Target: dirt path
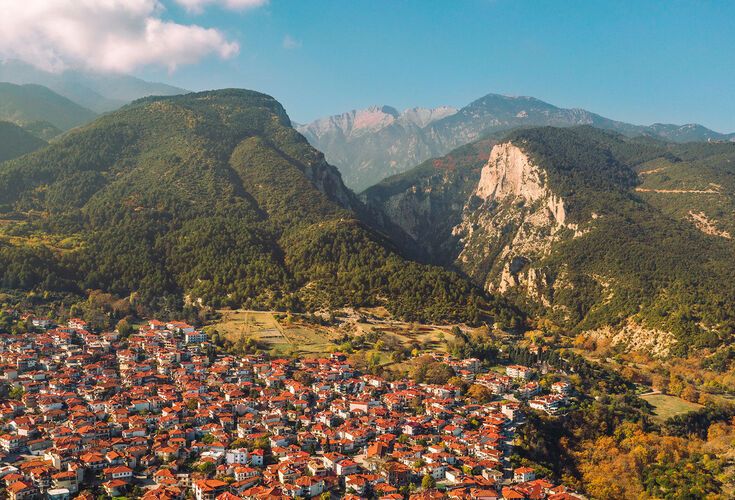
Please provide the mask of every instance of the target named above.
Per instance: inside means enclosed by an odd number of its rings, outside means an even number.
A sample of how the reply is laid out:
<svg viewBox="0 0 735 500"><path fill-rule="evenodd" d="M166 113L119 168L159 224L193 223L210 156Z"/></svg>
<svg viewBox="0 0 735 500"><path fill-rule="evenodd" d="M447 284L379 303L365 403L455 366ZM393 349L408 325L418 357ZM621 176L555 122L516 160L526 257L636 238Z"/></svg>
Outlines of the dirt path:
<svg viewBox="0 0 735 500"><path fill-rule="evenodd" d="M719 195L721 193L718 191L713 189L701 190L693 190L671 189L660 189L640 188L636 188L635 191L640 192L654 193L677 194L715 194Z"/></svg>

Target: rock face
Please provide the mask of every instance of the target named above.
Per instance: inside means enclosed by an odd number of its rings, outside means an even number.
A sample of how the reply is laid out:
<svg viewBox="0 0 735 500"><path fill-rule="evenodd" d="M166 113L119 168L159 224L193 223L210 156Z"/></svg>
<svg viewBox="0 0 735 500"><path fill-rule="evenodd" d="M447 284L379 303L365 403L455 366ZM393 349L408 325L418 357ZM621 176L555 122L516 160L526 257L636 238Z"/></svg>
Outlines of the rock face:
<svg viewBox="0 0 735 500"><path fill-rule="evenodd" d="M645 351L656 357L668 357L672 349L678 342L674 335L669 332L660 329L652 328L647 328L631 318L630 317L626 323L617 328L612 328L608 326L586 332L587 335L593 338L602 338L610 340L612 345L623 345L631 351Z"/></svg>
<svg viewBox="0 0 735 500"><path fill-rule="evenodd" d="M499 143L489 139L474 143L448 157L420 168L431 169L431 175L420 176L405 185L398 179L388 187L384 184L368 189L363 197L370 205L378 208L422 248L428 260L457 268L489 291L507 292L514 288L544 305L548 305L555 281L549 271L538 263L551 252L555 244L583 233L577 224L569 221L565 201L549 187L546 172L532 161L521 145L507 141Z"/></svg>
<svg viewBox="0 0 735 500"><path fill-rule="evenodd" d="M542 302L546 302L545 296L549 291L550 280L543 269L534 269L534 263L550 253L552 246L563 238L572 237L578 230L577 225L567 223L567 219L564 200L553 193L547 185L545 172L531 161L528 155L517 145L507 142L495 146L492 150L488 161L482 169L480 178L473 196L464 207L461 222L454 227L452 233L459 238L461 250L455 264L491 291L507 292L511 287L523 286L528 294Z"/></svg>
<svg viewBox="0 0 735 500"><path fill-rule="evenodd" d="M640 191L641 176L650 183L654 168L669 161L672 149L701 159L731 154L731 144L674 146L644 139L632 139L591 127L565 128L539 127L492 135L455 150L443 157L427 161L408 172L384 180L364 192L361 199L399 225L425 252L423 257L435 264L451 265L488 290L524 300L529 306L570 331L595 330L607 326L616 340L637 348L652 350L657 343L671 347L671 352L681 352L694 341L715 343L717 338L731 338L719 322L720 300L732 302L735 292L720 276L733 272L729 234L717 226L720 220L702 213L713 211L712 194L694 193L699 197L709 196L697 211L685 205L662 206L669 214L645 201L652 196L686 196L703 182L690 186L681 181L701 178L703 161L681 175L682 180L669 184L653 184L653 189L679 190L673 195ZM703 296L708 312L692 316L672 312L698 298ZM716 177L722 192L730 192L725 175ZM638 177L632 165L644 158L646 163L639 168L646 173ZM681 216L685 209L696 226Z"/></svg>

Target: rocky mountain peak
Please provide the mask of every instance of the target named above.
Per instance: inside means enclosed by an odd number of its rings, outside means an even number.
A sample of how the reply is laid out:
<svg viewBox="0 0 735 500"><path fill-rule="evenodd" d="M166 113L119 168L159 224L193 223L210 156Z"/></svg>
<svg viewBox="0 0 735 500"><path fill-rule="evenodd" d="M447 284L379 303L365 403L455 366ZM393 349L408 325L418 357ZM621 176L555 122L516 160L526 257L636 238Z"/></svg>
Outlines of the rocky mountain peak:
<svg viewBox="0 0 735 500"><path fill-rule="evenodd" d="M546 184L543 172L533 163L522 149L510 142L506 142L493 147L487 164L483 167L480 180L477 187L476 196L486 201L490 199L497 202L512 201L522 201L526 204L532 204L540 200L547 200L546 207L549 211L549 215L560 225L565 225L566 214L563 202L551 192Z"/></svg>
<svg viewBox="0 0 735 500"><path fill-rule="evenodd" d="M453 234L460 239L460 249L458 263L477 279L483 280L486 289L504 292L510 288L521 285L528 288L528 294L542 301L545 290L542 284L547 280L543 272L534 268L534 263L549 254L553 244L566 236L573 236L577 231L577 225L568 224L564 200L553 192L548 185L546 172L534 162L522 148L512 142L504 142L493 146L487 162L483 167L474 194L464 207L461 222L454 227Z"/></svg>
<svg viewBox="0 0 735 500"><path fill-rule="evenodd" d="M406 125L420 128L424 128L433 122L456 113L457 109L447 106L442 106L435 108L426 108L416 107L407 109L402 112L391 106L385 105L375 105L369 107L319 119L308 124L299 125L298 129L303 135L319 138L328 137L335 134L340 134L348 140L359 137L366 134L378 132L394 124Z"/></svg>

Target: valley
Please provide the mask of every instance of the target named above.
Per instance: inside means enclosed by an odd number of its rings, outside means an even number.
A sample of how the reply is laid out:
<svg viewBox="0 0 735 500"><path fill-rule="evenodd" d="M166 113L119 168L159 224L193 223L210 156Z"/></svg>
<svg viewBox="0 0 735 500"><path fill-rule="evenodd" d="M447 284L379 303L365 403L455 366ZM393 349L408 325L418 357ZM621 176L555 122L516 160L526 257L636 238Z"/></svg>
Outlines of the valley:
<svg viewBox="0 0 735 500"><path fill-rule="evenodd" d="M735 500L735 195L734 2L725 0L393 2L244 0L0 0L0 500Z"/></svg>
<svg viewBox="0 0 735 500"><path fill-rule="evenodd" d="M735 211L731 167L735 143L674 143L647 136L629 136L588 126L538 127L497 130L449 152L375 184L358 195L346 186L339 171L294 128L284 108L271 96L251 91L233 89L142 99L0 163L0 304L0 359L15 363L17 351L30 344L46 371L45 341L60 346L67 371L91 390L98 384L77 371L77 355L99 368L108 396L125 401L129 418L179 419L170 429L144 423L168 441L143 434L149 450L177 448L151 459L148 467L125 460L137 479L101 482L87 474L77 487L141 497L182 485L184 478L156 482L160 474L185 474L192 490L210 487L249 499L289 490L289 479L329 465L335 452L344 455L313 484L339 498L362 483L367 494L385 492L413 499L412 488L444 497L481 489L510 499L542 491L549 498L564 492L574 498L668 497L665 483L671 476L688 495L726 498L733 486L729 478L735 379L732 220ZM370 130L409 120L422 128L461 116L462 110L414 111L404 114L377 108L368 116L342 117ZM33 417L45 412L26 395L35 394L34 371L23 364L17 378L5 377L6 402L27 400ZM672 459L634 473L625 466L641 444L657 453L675 449ZM160 392L173 400L146 408L106 383L131 379L130 394L155 400ZM246 471L227 463L225 453L255 454ZM375 468L368 458L376 442L389 447L379 457L389 465ZM176 428L183 422L200 429L180 439ZM622 484L598 471L621 467ZM328 430L313 440L302 431L323 426ZM36 444L7 445L11 456ZM392 391L413 395L396 407ZM118 419L113 413L96 422L99 428ZM309 496L304 481L293 494ZM219 408L214 416L202 414L207 405ZM383 430L386 415L399 426ZM90 454L105 449L90 445L81 448Z"/></svg>

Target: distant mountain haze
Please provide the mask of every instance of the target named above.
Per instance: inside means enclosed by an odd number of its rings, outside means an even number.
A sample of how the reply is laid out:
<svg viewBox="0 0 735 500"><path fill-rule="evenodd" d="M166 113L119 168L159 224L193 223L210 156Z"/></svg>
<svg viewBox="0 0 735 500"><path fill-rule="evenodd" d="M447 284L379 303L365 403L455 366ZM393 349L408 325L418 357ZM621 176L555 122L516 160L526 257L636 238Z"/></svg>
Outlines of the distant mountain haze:
<svg viewBox="0 0 735 500"><path fill-rule="evenodd" d="M735 134L722 134L696 124L682 125L658 124L642 126L609 119L582 109L564 109L531 97L517 97L489 94L456 111L449 106L433 109L413 108L400 113L390 106L376 106L316 120L308 124L298 126L298 130L318 149L324 152L328 161L340 169L346 185L359 192L382 179L404 171L429 158L442 155L457 147L475 140L493 132L527 126L565 126L588 125L619 132L627 136L648 135L676 142L680 142L735 139Z"/></svg>
<svg viewBox="0 0 735 500"><path fill-rule="evenodd" d="M63 131L87 123L96 117L96 113L40 85L31 84L17 85L9 83L0 83L0 120L9 121L21 126L31 126L39 130L47 129L51 127ZM43 121L44 125L39 126L39 122Z"/></svg>
<svg viewBox="0 0 735 500"><path fill-rule="evenodd" d="M160 83L149 82L132 76L113 74L101 74L70 70L59 73L54 73L42 70L20 61L9 60L0 63L0 81L18 84L35 84L42 85L90 110L99 113L111 111L134 100L152 95L176 95L190 92L183 89Z"/></svg>
<svg viewBox="0 0 735 500"><path fill-rule="evenodd" d="M296 127L310 142L327 155L331 163L339 166L346 185L358 191L375 183L387 175L405 170L408 165L417 163L429 157L436 155L437 151L431 139L424 138L424 129L432 123L455 114L457 110L450 107L441 107L433 109L421 108L413 108L400 112L389 106L376 106L361 110L357 110L317 120L307 125L303 125Z"/></svg>

